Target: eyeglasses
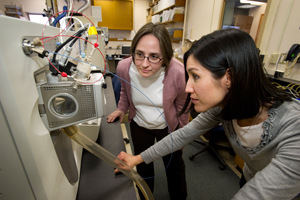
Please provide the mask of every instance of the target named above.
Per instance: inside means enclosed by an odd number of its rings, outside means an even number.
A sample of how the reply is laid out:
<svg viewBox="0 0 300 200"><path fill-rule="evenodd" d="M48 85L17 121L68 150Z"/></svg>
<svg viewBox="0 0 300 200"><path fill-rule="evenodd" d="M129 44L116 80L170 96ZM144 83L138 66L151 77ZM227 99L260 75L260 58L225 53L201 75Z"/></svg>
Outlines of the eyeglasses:
<svg viewBox="0 0 300 200"><path fill-rule="evenodd" d="M146 57L150 63L156 64L160 62L162 59L163 58L160 58L156 55L151 55L148 57L145 56L144 54L140 53L133 53L133 55L134 59L139 60L144 60Z"/></svg>

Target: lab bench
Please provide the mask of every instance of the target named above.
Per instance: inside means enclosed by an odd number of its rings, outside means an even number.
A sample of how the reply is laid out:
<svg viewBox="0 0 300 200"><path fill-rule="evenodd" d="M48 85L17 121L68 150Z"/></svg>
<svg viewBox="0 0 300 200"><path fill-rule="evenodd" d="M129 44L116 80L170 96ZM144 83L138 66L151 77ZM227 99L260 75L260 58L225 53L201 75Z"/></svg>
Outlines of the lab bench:
<svg viewBox="0 0 300 200"><path fill-rule="evenodd" d="M124 58L120 58L116 57L117 58L107 59L109 67L110 72L112 73L116 73L116 69L119 61L120 61Z"/></svg>
<svg viewBox="0 0 300 200"><path fill-rule="evenodd" d="M81 165L80 179L77 196L77 200L113 200L128 199L133 200L137 199L137 198L133 182L130 178L122 174L116 175L113 167L84 149L83 153ZM116 156L122 151L125 151L125 146L121 126L119 121L112 123L107 123L106 117L111 113L116 110L115 98L112 85L111 77L107 76L106 78L107 88L103 91L105 91L106 104L106 114L102 117L101 122L100 128L99 135L96 142L111 153Z"/></svg>

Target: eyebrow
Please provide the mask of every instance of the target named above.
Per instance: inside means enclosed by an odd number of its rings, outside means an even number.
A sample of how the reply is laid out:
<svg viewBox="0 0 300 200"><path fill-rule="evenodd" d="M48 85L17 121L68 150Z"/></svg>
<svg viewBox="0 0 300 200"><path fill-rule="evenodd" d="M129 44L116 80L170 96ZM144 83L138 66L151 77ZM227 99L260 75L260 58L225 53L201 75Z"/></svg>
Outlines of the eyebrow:
<svg viewBox="0 0 300 200"><path fill-rule="evenodd" d="M189 72L196 71L198 69L194 68L190 68L186 70Z"/></svg>
<svg viewBox="0 0 300 200"><path fill-rule="evenodd" d="M154 53L150 52L149 56L150 55L157 55L162 56L162 54L160 53L156 53L158 52ZM136 49L135 52L139 52L145 54L143 51Z"/></svg>

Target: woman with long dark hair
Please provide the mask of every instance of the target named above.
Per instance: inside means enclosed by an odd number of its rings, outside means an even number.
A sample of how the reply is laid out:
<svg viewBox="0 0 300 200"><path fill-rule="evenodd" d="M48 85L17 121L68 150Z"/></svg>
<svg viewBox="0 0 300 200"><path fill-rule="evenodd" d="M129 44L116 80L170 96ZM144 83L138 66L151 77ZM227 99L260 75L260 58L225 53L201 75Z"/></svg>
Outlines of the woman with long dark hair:
<svg viewBox="0 0 300 200"><path fill-rule="evenodd" d="M237 200L244 199L292 199L300 193L300 102L285 92L271 84L265 74L259 58L259 54L255 44L250 35L242 31L234 29L225 29L216 31L203 37L193 45L184 55L184 62L188 79L186 89L188 96L184 107L179 114L187 113L192 107L200 114L187 125L176 131L172 132L172 137L166 137L139 155L133 156L121 152L118 157L126 162L132 167L142 162L148 163L168 153L181 148L221 122L228 139L237 155L241 157L245 162L243 173L240 184L242 189L232 198Z"/></svg>

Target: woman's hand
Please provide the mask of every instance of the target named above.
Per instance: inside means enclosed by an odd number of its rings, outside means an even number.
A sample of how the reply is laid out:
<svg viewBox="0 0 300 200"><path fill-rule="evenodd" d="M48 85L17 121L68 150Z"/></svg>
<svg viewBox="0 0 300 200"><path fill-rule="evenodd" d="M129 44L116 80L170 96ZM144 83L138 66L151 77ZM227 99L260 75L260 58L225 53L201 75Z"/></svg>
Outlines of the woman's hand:
<svg viewBox="0 0 300 200"><path fill-rule="evenodd" d="M124 162L129 166L132 168L137 165L143 162L143 160L141 156L140 155L134 156L126 153L122 151L117 157ZM117 169L115 169L115 173L121 172Z"/></svg>
<svg viewBox="0 0 300 200"><path fill-rule="evenodd" d="M121 112L123 111L116 110L107 117L107 122L109 123L114 122L114 121L118 116L121 124L124 118L125 114L126 113Z"/></svg>

